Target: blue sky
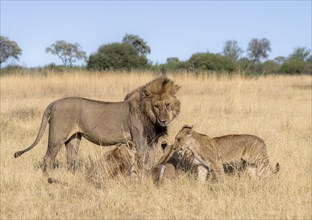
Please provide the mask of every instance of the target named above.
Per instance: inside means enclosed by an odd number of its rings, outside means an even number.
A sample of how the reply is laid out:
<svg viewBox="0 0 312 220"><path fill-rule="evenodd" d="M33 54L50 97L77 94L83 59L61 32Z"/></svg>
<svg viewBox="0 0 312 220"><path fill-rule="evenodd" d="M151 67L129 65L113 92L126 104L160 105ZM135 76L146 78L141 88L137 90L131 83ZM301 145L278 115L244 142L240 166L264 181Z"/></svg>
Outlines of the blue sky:
<svg viewBox="0 0 312 220"><path fill-rule="evenodd" d="M289 55L296 47L301 46L311 48L311 16L312 6L311 1L182 1L56 1L7 1L1 0L1 34L17 42L24 52L17 63L28 67L41 66L54 62L61 65L61 62L58 58L50 54L45 53L45 49L57 40L63 40L73 43L77 42L88 55L96 51L101 45L113 42L120 42L126 33L138 35L144 39L152 49L151 54L147 57L154 63L164 63L168 57L177 57L181 60L186 60L195 52L208 52L216 53L221 52L226 40L236 40L246 53L248 42L253 38L266 38L270 40L272 51L269 58Z"/></svg>

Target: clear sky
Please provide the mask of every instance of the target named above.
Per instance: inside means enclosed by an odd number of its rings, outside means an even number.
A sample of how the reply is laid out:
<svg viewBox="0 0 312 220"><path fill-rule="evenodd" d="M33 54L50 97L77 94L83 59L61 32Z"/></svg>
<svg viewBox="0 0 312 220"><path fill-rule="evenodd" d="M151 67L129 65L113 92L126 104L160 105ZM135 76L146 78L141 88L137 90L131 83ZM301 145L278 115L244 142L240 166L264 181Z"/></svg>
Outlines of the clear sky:
<svg viewBox="0 0 312 220"><path fill-rule="evenodd" d="M16 41L23 51L22 55L18 64L29 67L46 65L52 62L62 64L58 58L50 54L45 53L45 49L57 40L63 40L73 43L77 42L88 55L96 51L101 45L114 42L120 42L126 33L138 35L146 41L151 48L151 54L147 57L154 63L164 63L168 57L177 57L181 60L186 60L195 52L208 52L216 53L221 52L226 40L237 40L239 45L246 51L249 41L253 38L267 38L271 43L272 51L269 58L289 55L296 47L301 46L311 48L311 16L312 6L311 1L159 1L14 1L9 1L1 0L1 35L5 36L12 40Z"/></svg>

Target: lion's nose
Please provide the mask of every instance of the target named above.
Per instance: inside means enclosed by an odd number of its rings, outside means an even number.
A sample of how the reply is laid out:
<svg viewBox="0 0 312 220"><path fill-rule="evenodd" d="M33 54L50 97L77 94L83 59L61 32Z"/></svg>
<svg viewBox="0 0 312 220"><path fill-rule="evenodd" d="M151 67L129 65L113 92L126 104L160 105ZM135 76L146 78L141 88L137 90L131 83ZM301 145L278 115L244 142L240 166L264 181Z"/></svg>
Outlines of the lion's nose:
<svg viewBox="0 0 312 220"><path fill-rule="evenodd" d="M159 120L160 122L165 124L167 121L166 119L161 119Z"/></svg>

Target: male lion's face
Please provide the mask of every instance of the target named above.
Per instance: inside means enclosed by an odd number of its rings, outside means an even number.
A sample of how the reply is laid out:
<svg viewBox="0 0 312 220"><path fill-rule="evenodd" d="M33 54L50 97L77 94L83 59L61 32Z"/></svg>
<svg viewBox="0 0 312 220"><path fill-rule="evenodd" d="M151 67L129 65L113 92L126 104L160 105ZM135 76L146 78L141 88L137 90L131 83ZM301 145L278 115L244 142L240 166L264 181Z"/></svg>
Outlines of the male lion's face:
<svg viewBox="0 0 312 220"><path fill-rule="evenodd" d="M174 149L178 152L182 153L183 156L186 151L187 151L192 144L193 142L192 132L193 133L192 127L188 126L184 126L178 133L175 138Z"/></svg>
<svg viewBox="0 0 312 220"><path fill-rule="evenodd" d="M155 124L165 127L179 114L180 110L180 101L176 98L176 94L180 88L180 86L174 84L174 82L165 77L161 77L151 82L144 87L142 95L143 95L144 105L145 110L150 120Z"/></svg>
<svg viewBox="0 0 312 220"><path fill-rule="evenodd" d="M174 97L169 94L166 94L162 95L156 95L152 97L151 102L151 107L156 120L156 123L164 127L168 125L179 113L180 109L180 102Z"/></svg>

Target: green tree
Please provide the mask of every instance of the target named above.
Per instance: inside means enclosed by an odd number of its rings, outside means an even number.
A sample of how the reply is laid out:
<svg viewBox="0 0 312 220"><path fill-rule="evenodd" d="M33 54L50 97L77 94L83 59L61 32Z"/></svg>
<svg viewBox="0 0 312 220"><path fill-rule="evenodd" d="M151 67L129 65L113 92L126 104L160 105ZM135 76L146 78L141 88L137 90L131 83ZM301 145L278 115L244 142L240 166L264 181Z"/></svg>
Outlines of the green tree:
<svg viewBox="0 0 312 220"><path fill-rule="evenodd" d="M179 62L179 58L175 57L168 57L166 61L168 63L175 63Z"/></svg>
<svg viewBox="0 0 312 220"><path fill-rule="evenodd" d="M123 37L122 42L128 44L136 49L136 50L140 56L150 54L151 50L150 48L144 40L137 35L127 34Z"/></svg>
<svg viewBox="0 0 312 220"><path fill-rule="evenodd" d="M254 62L252 63L260 62L261 57L262 58L266 58L269 56L267 52L271 52L271 44L269 40L265 38L259 39L254 38L249 42L247 50L249 58Z"/></svg>
<svg viewBox="0 0 312 220"><path fill-rule="evenodd" d="M281 67L281 72L291 74L301 73L303 72L305 68L307 63L302 60L294 59L294 58L292 59L288 59Z"/></svg>
<svg viewBox="0 0 312 220"><path fill-rule="evenodd" d="M189 62L195 69L202 70L220 71L224 71L231 72L235 70L236 70L236 64L231 58L222 56L218 54L206 53L194 53L189 60Z"/></svg>
<svg viewBox="0 0 312 220"><path fill-rule="evenodd" d="M224 56L229 57L236 61L239 59L243 52L243 49L240 47L239 46L237 41L235 40L229 40L225 42L225 47L224 45L223 52Z"/></svg>
<svg viewBox="0 0 312 220"><path fill-rule="evenodd" d="M12 58L18 60L20 55L22 54L22 51L15 41L12 41L7 38L8 37L2 36L0 34L0 64L4 63L4 62L8 61L9 58Z"/></svg>
<svg viewBox="0 0 312 220"><path fill-rule="evenodd" d="M113 44L108 44L100 47L96 53L90 55L87 65L87 69L99 70L103 70L110 69L114 70L121 69L127 69L127 70L146 67L148 63L148 61L145 56L139 56L138 52L134 48L128 44L124 43L111 43Z"/></svg>
<svg viewBox="0 0 312 220"><path fill-rule="evenodd" d="M281 65L286 61L286 57L283 56L279 56L275 58L274 57L273 61L278 64Z"/></svg>
<svg viewBox="0 0 312 220"><path fill-rule="evenodd" d="M280 69L281 66L274 61L272 60L268 60L263 63L262 63L260 67L263 74L278 73Z"/></svg>
<svg viewBox="0 0 312 220"><path fill-rule="evenodd" d="M46 53L50 53L49 52L53 55L57 55L62 61L65 66L70 66L72 67L74 62L78 61L76 60L81 60L85 61L87 59L86 54L83 50L82 52L80 45L77 43L74 44L66 42L67 41L56 41L56 42L51 45L51 46L46 48Z"/></svg>
<svg viewBox="0 0 312 220"><path fill-rule="evenodd" d="M305 47L297 47L299 48L295 48L294 52L289 56L290 59L294 59L306 61L309 57L311 50Z"/></svg>

